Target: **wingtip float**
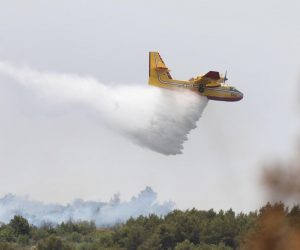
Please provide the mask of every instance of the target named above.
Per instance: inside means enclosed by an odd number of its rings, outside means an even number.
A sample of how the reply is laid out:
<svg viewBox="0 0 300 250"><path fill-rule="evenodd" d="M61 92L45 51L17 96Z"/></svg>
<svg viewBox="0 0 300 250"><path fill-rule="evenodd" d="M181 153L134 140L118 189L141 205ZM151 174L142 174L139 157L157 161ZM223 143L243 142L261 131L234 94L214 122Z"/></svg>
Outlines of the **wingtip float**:
<svg viewBox="0 0 300 250"><path fill-rule="evenodd" d="M227 79L227 75L225 72L225 76L220 76L219 72L214 71L210 71L204 75L198 76L187 81L177 80L173 79L170 74L170 71L165 64L160 55L159 52L149 52L149 79L148 83L151 85L164 88L182 88L197 92L201 95L206 97L211 100L223 101L232 102L241 100L243 97L243 93L239 91L234 87L226 84L225 83Z"/></svg>

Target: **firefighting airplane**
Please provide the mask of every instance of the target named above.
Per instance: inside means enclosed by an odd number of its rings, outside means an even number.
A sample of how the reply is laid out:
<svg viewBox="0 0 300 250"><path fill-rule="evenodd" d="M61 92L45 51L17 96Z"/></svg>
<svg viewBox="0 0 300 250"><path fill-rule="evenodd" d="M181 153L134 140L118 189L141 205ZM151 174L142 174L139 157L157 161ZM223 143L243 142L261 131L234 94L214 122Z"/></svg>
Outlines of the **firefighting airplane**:
<svg viewBox="0 0 300 250"><path fill-rule="evenodd" d="M149 52L149 79L148 83L151 85L166 88L182 88L189 89L198 93L206 97L211 100L225 101L232 102L241 100L243 98L243 94L234 87L226 84L225 83L227 79L226 72L224 77L220 76L219 72L214 71L210 71L204 75L200 75L187 81L175 80L170 75L170 71L166 66L159 53L157 52Z"/></svg>

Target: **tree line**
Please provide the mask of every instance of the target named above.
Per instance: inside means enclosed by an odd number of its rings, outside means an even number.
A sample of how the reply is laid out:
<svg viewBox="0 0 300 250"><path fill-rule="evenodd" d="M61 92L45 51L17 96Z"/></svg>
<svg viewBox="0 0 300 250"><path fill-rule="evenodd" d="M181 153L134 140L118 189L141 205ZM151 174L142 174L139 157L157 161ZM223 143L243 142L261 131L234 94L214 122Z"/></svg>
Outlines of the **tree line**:
<svg viewBox="0 0 300 250"><path fill-rule="evenodd" d="M257 211L246 213L235 213L232 209L225 211L221 210L217 212L212 209L205 211L194 209L183 211L175 210L162 217L156 215L142 216L135 218L130 218L127 222L107 228L97 228L94 222L76 222L70 221L55 225L45 223L39 227L30 225L26 219L19 215L15 215L8 224L0 224L0 250L28 249L47 250L117 250L121 249L138 250L201 250L260 249L300 249L300 206L289 208L282 203L268 204Z"/></svg>

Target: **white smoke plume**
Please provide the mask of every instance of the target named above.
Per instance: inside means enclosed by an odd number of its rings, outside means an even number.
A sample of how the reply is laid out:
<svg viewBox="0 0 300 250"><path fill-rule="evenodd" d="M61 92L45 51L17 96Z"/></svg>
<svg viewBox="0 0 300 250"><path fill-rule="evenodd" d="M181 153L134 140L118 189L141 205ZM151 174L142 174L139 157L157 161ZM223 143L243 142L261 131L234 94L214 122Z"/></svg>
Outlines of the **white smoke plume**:
<svg viewBox="0 0 300 250"><path fill-rule="evenodd" d="M25 67L16 67L6 62L0 62L0 73L10 77L25 88L34 91L35 95L41 99L53 105L69 105L78 104L90 109L93 118L97 118L101 123L127 137L137 144L141 146L166 155L178 154L182 153L183 143L187 140L187 136L192 129L196 128L196 124L200 117L207 103L207 98L198 95L189 91L171 91L148 86L146 84L142 86L134 85L106 85L99 82L95 78L68 74L61 74L45 72L41 72Z"/></svg>
<svg viewBox="0 0 300 250"><path fill-rule="evenodd" d="M0 199L0 222L7 223L16 215L20 215L27 219L32 225L40 226L46 223L57 224L71 220L75 222L78 221L94 221L97 226L110 226L115 224L124 222L131 217L137 217L141 215L146 216L150 214L164 215L171 211L174 207L174 203L170 201L159 204L157 201L157 195L150 187L146 187L137 197L133 197L129 202L121 202L120 199L119 194L114 195L110 202L84 201L80 199L75 200L71 203L66 205L52 204L47 204L37 201L31 200L25 197L21 197L9 194Z"/></svg>

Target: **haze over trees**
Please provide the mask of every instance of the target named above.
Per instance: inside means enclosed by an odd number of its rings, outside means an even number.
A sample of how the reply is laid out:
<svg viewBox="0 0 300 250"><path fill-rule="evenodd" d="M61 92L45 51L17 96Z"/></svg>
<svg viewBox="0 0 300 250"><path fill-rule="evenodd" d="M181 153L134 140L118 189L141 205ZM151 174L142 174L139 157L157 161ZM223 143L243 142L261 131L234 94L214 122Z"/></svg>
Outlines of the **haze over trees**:
<svg viewBox="0 0 300 250"><path fill-rule="evenodd" d="M299 249L300 243L300 206L295 206L291 208L285 207L283 203L268 204L258 211L247 213L241 213L237 214L232 210L216 212L212 209L204 211L194 209L185 211L175 210L162 217L156 215L140 216L136 218L130 218L126 223L106 228L97 228L94 222L74 222L70 221L55 225L45 223L40 227L30 225L26 219L17 215L8 223L0 225L0 250L13 249L61 250L101 250L105 249L158 250L172 249L177 250L197 250L264 249L295 249Z"/></svg>

